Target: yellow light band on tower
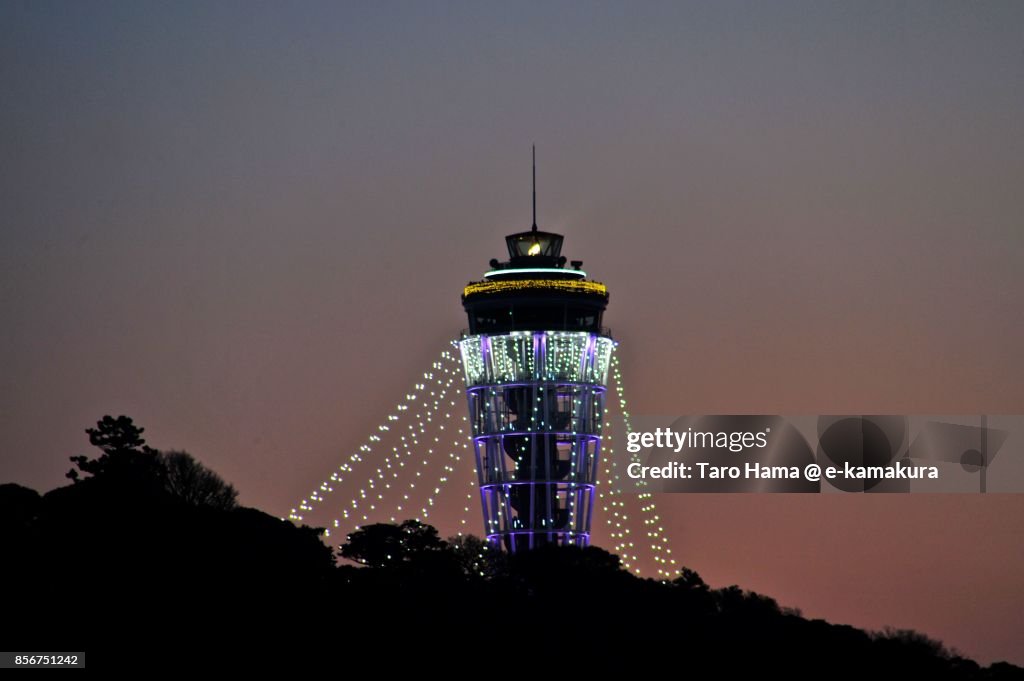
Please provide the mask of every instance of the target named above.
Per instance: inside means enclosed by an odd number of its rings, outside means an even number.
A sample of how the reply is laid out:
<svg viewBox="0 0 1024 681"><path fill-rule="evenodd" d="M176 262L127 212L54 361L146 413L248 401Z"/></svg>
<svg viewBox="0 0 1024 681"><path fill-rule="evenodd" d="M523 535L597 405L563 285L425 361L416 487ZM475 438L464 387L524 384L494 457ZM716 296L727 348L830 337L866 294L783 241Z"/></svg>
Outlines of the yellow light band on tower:
<svg viewBox="0 0 1024 681"><path fill-rule="evenodd" d="M583 293L603 295L608 295L607 287L599 282L564 279L525 279L523 280L509 280L487 281L472 283L465 287L463 295L499 293L535 289L541 289L575 293Z"/></svg>

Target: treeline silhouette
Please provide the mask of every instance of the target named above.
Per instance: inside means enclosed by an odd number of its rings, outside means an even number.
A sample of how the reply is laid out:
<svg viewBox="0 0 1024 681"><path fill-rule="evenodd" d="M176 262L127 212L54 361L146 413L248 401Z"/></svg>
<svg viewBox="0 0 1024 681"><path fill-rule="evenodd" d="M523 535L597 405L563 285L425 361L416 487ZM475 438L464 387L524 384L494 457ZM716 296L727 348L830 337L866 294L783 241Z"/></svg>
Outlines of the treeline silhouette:
<svg viewBox="0 0 1024 681"><path fill-rule="evenodd" d="M270 659L307 664L328 655L334 662L357 658L386 670L397 661L437 664L445 659L543 672L540 662L626 657L640 664L674 662L681 674L707 669L720 673L753 669L806 676L869 674L881 678L903 673L930 679L1007 679L1024 677L1023 669L1002 662L984 668L914 631L869 632L804 617L767 597L737 588L711 589L695 571L685 569L669 584L637 577L621 568L618 557L599 548L552 547L508 557L473 535L442 539L434 527L414 521L368 525L349 535L336 553L322 542L322 530L294 524L237 504L236 490L185 452L152 450L131 418L107 416L86 431L99 456L74 456L69 485L42 494L15 484L0 485L0 548L4 573L4 650L87 650L89 666L130 664L248 666Z"/></svg>

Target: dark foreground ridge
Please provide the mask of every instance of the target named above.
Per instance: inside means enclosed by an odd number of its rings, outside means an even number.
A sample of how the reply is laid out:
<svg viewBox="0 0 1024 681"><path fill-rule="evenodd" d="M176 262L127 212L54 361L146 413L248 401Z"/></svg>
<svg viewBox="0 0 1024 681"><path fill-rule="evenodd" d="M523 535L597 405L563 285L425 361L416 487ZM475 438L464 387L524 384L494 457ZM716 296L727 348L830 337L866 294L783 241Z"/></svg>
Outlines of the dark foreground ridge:
<svg viewBox="0 0 1024 681"><path fill-rule="evenodd" d="M700 671L779 670L792 676L869 674L874 678L983 679L1024 678L1024 670L1003 662L984 668L911 630L873 633L803 617L767 597L737 588L711 589L690 569L668 584L637 577L621 568L618 557L599 548L551 547L510 557L472 536L442 540L433 527L412 521L367 526L349 536L336 555L320 541L321 530L292 525L255 509L237 506L236 491L186 453L150 450L129 418L106 418L88 432L99 457L74 457L73 484L42 494L15 484L0 485L0 544L4 567L4 650L86 650L89 667L248 666L277 662L299 667L340 667L357 660L387 668L395 662L485 664L496 655L515 669L549 660L626 658L640 664L672 662L681 674Z"/></svg>

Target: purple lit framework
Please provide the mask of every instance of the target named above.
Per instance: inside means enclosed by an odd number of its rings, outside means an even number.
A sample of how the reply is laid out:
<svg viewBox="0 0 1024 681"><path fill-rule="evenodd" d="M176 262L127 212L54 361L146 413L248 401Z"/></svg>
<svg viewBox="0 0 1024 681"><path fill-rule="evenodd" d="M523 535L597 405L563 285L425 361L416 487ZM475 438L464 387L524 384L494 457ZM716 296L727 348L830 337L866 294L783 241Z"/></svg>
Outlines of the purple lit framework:
<svg viewBox="0 0 1024 681"><path fill-rule="evenodd" d="M548 544L589 545L600 450L608 369L615 344L609 337L585 331L514 331L507 334L466 336L459 344L466 381L469 412L482 505L485 534L493 543L513 552Z"/></svg>

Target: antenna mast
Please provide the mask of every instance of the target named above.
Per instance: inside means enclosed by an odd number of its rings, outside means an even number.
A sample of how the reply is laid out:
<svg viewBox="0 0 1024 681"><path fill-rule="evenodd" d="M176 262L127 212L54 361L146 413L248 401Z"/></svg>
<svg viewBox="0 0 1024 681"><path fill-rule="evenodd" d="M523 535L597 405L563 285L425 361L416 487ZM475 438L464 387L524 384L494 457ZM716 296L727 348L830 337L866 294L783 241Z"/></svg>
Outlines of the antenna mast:
<svg viewBox="0 0 1024 681"><path fill-rule="evenodd" d="M536 214L536 167L535 144L532 147L532 156L533 182L532 184L533 190L532 196L533 200L533 218L532 231L537 231Z"/></svg>

